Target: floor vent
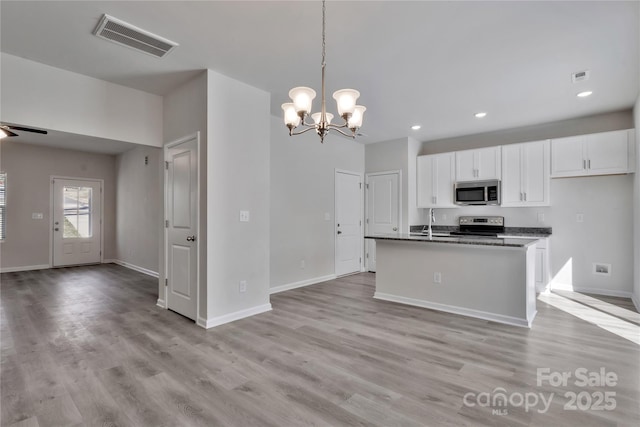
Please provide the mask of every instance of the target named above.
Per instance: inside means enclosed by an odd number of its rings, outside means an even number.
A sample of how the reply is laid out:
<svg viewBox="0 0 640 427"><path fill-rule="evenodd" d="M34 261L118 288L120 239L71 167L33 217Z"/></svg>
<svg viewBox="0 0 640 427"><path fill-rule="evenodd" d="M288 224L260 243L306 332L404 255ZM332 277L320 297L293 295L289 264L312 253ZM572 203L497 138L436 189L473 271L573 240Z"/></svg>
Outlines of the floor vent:
<svg viewBox="0 0 640 427"><path fill-rule="evenodd" d="M179 45L178 44L141 29L130 24L105 14L100 21L93 34L99 37L121 45L126 46L156 57L162 58Z"/></svg>

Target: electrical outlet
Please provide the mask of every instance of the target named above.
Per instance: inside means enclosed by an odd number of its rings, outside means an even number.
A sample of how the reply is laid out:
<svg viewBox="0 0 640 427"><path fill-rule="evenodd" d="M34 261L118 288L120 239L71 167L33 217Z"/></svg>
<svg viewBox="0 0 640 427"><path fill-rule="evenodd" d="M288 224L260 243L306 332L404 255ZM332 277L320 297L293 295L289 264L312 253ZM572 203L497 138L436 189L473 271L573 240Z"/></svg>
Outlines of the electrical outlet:
<svg viewBox="0 0 640 427"><path fill-rule="evenodd" d="M240 222L249 222L250 216L249 211L243 210L241 210L240 213L240 219L239 217Z"/></svg>
<svg viewBox="0 0 640 427"><path fill-rule="evenodd" d="M331 216L330 213L326 212L328 213L324 213L324 219L325 221L329 221L331 220Z"/></svg>
<svg viewBox="0 0 640 427"><path fill-rule="evenodd" d="M576 220L579 224L580 223L584 222L584 214L580 213L576 214Z"/></svg>
<svg viewBox="0 0 640 427"><path fill-rule="evenodd" d="M441 272L434 272L433 279L433 283L434 283L438 284L441 283L442 276L441 278Z"/></svg>
<svg viewBox="0 0 640 427"><path fill-rule="evenodd" d="M537 220L539 223L543 223L545 220L545 214L543 213L538 213L537 216Z"/></svg>
<svg viewBox="0 0 640 427"><path fill-rule="evenodd" d="M239 283L239 292L242 293L246 292L247 288L247 281L245 280L241 280Z"/></svg>
<svg viewBox="0 0 640 427"><path fill-rule="evenodd" d="M448 215L445 213L442 214L442 219L443 221L447 221L448 219Z"/></svg>
<svg viewBox="0 0 640 427"><path fill-rule="evenodd" d="M306 264L305 260L301 260L300 263L300 267L301 269L305 269L306 265Z"/></svg>
<svg viewBox="0 0 640 427"><path fill-rule="evenodd" d="M32 219L43 219L43 213L32 213Z"/></svg>

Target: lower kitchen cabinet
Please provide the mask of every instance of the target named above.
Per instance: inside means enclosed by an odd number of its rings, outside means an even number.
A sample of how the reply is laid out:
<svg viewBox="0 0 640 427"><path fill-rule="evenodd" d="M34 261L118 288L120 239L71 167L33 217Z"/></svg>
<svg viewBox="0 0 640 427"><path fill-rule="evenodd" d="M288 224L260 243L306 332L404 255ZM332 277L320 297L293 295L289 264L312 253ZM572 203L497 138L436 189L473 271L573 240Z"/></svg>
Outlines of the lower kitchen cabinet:
<svg viewBox="0 0 640 427"><path fill-rule="evenodd" d="M536 292L541 292L545 291L549 284L549 247L549 238L543 238L538 241L536 245L535 279L536 288Z"/></svg>

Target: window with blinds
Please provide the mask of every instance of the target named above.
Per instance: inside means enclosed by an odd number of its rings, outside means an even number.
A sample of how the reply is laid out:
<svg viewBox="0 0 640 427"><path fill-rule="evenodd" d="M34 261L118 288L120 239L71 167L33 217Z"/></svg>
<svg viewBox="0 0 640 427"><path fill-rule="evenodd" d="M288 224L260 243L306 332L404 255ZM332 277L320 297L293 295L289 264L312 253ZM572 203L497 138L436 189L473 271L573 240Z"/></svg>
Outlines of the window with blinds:
<svg viewBox="0 0 640 427"><path fill-rule="evenodd" d="M0 171L0 240L4 240L6 236L6 173Z"/></svg>

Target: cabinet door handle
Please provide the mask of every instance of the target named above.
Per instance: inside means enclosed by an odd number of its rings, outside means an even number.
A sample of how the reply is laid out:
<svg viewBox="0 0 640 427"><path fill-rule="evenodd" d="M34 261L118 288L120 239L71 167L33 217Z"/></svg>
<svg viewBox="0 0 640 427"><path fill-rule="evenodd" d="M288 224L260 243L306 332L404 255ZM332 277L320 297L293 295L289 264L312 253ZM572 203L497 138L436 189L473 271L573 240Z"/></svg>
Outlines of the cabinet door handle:
<svg viewBox="0 0 640 427"><path fill-rule="evenodd" d="M519 193L520 199L521 202L523 199L523 193L521 192Z"/></svg>
<svg viewBox="0 0 640 427"><path fill-rule="evenodd" d="M586 162L586 160L583 160L583 169L587 169Z"/></svg>
<svg viewBox="0 0 640 427"><path fill-rule="evenodd" d="M525 192L523 193L524 197L524 201L528 200L527 199L527 193Z"/></svg>
<svg viewBox="0 0 640 427"><path fill-rule="evenodd" d="M588 169L591 169L590 162L590 158L587 162L587 165Z"/></svg>
<svg viewBox="0 0 640 427"><path fill-rule="evenodd" d="M436 202L436 197L434 196L432 196L432 203L435 204Z"/></svg>

